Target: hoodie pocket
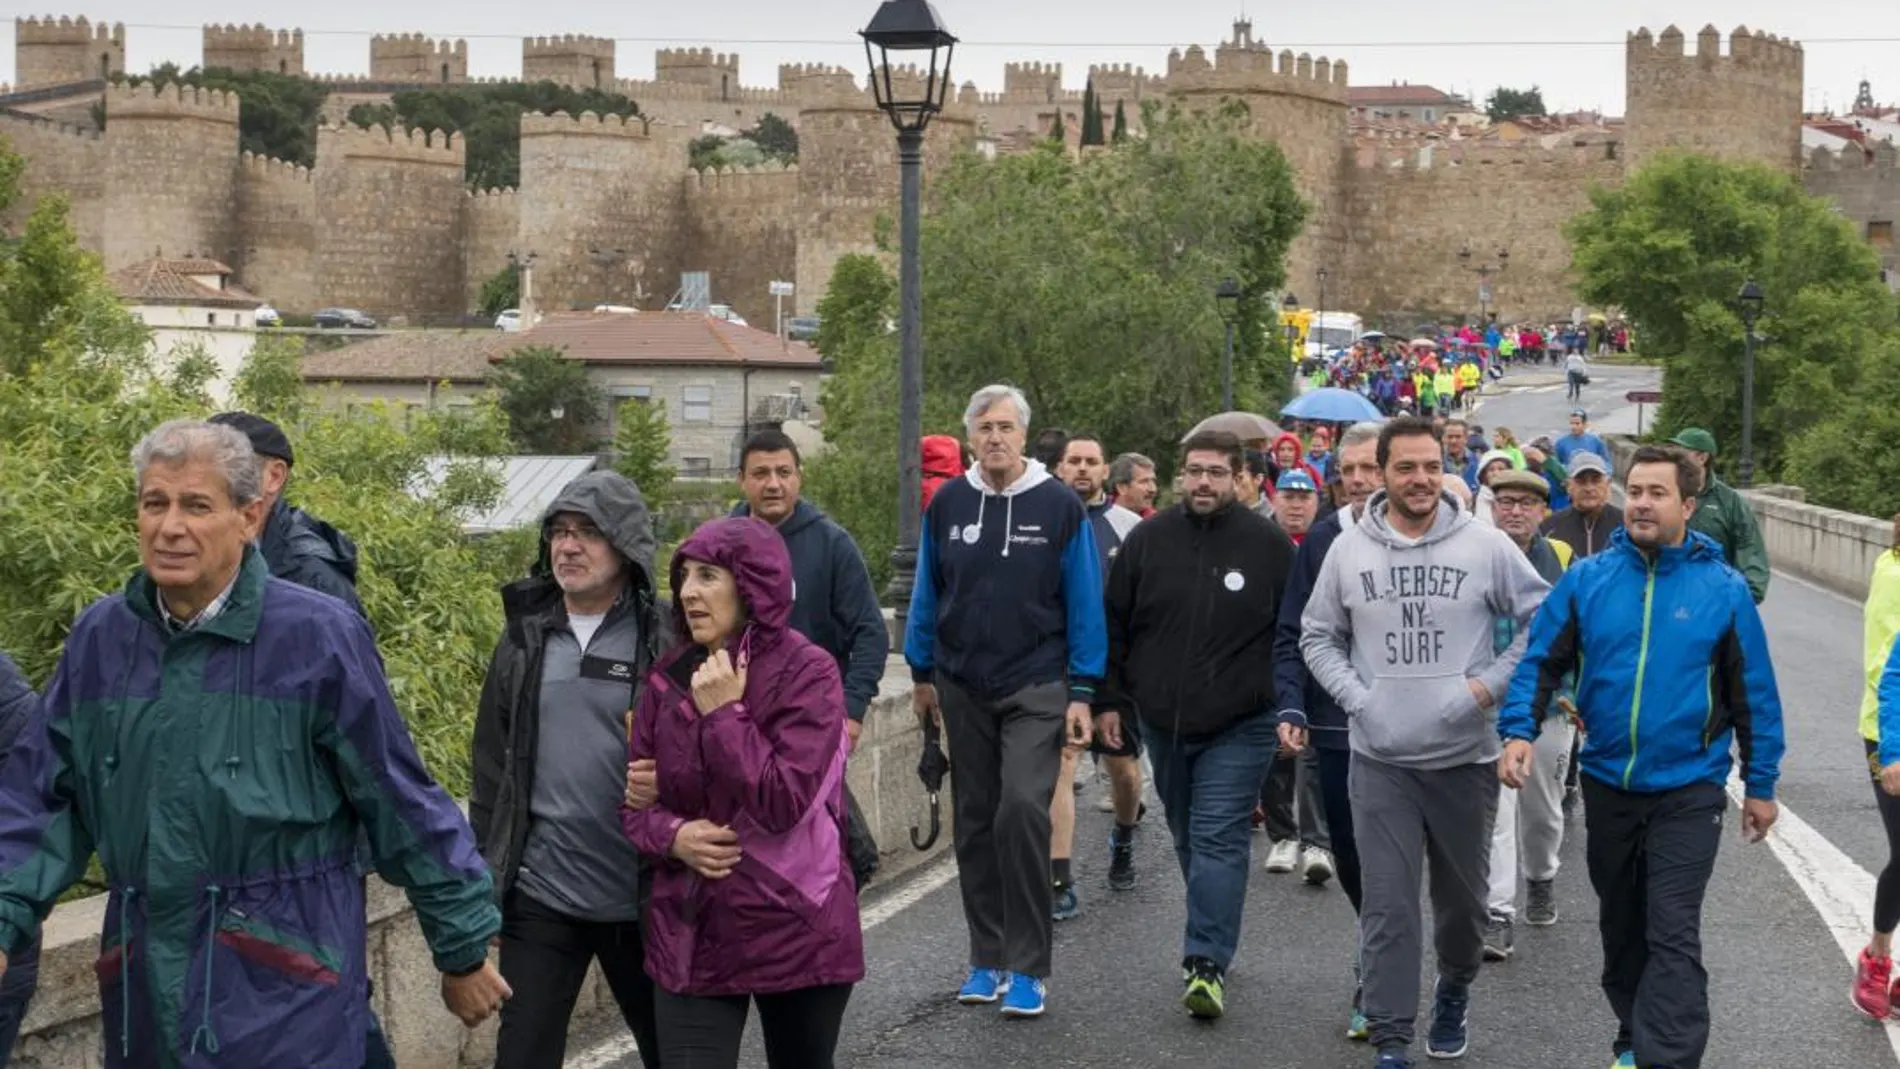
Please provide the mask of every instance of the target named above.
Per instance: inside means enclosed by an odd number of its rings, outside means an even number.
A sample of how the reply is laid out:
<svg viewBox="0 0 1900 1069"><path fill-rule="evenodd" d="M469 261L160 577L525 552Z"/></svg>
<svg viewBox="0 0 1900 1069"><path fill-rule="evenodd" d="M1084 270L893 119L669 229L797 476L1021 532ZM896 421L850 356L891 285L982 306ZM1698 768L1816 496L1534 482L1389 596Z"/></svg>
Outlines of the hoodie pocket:
<svg viewBox="0 0 1900 1069"><path fill-rule="evenodd" d="M1492 730L1489 714L1479 708L1462 673L1433 676L1376 679L1365 707L1355 719L1351 728L1360 734L1368 751L1397 760L1432 760L1482 745L1487 732Z"/></svg>

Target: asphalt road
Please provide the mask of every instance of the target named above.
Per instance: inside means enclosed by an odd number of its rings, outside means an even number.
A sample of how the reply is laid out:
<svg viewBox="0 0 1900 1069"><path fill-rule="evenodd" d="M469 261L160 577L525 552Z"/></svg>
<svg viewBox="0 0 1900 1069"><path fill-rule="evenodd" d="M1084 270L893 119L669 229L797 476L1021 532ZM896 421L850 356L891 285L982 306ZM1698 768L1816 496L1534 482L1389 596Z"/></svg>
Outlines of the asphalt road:
<svg viewBox="0 0 1900 1069"><path fill-rule="evenodd" d="M1076 865L1085 913L1059 927L1049 1013L1037 1022L1005 1022L990 1008L962 1008L951 1000L966 961L965 933L952 871L940 863L867 898L869 975L854 995L837 1064L858 1069L964 1069L968 1067L1205 1067L1212 1069L1341 1069L1370 1065L1371 1051L1342 1037L1351 985L1352 914L1341 892L1254 870L1241 952L1231 974L1227 1018L1212 1025L1189 1020L1178 1004L1182 894L1163 825L1151 815L1139 839L1140 883L1126 894L1105 888L1107 817L1082 805ZM1855 604L1778 574L1765 609L1790 739L1781 792L1785 806L1844 855L1832 867L1786 862L1771 845L1744 846L1732 819L1706 905L1705 940L1715 1023L1706 1069L1871 1069L1896 1066L1895 1041L1849 1008L1850 965L1841 948L1863 939L1866 916L1838 909L1825 919L1813 899L1863 906L1871 873L1885 863L1884 844L1855 730L1859 691L1860 615ZM1608 1064L1613 1023L1599 990L1594 898L1583 873L1581 817L1573 823L1557 888L1562 917L1554 928L1518 931L1518 957L1482 972L1471 1012L1472 1046L1464 1064L1487 1069L1600 1069ZM1568 408L1561 385L1547 390L1528 375L1484 403L1479 423L1510 426L1524 438L1561 430ZM1586 399L1601 426L1623 421L1622 393L1655 381L1647 370L1604 368ZM593 1069L638 1065L621 1043L588 1052L576 1044L568 1065ZM745 1065L764 1065L755 1034Z"/></svg>

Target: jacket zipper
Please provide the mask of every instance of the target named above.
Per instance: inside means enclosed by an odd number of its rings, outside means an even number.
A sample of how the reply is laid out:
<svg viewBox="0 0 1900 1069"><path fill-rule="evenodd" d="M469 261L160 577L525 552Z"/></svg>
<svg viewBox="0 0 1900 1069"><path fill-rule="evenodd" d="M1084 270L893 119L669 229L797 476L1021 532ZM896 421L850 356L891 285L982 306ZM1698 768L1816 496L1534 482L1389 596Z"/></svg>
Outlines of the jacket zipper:
<svg viewBox="0 0 1900 1069"><path fill-rule="evenodd" d="M1705 670L1705 722L1702 734L1702 746L1705 751L1712 743L1712 729L1714 711L1713 692L1713 680L1714 666L1710 665Z"/></svg>
<svg viewBox="0 0 1900 1069"><path fill-rule="evenodd" d="M1638 730L1641 698L1645 675L1650 634L1655 574L1654 562L1646 562L1646 578L1639 662L1636 670L1630 715L1630 737L1631 753L1624 773L1622 786L1625 790L1629 789L1638 752Z"/></svg>

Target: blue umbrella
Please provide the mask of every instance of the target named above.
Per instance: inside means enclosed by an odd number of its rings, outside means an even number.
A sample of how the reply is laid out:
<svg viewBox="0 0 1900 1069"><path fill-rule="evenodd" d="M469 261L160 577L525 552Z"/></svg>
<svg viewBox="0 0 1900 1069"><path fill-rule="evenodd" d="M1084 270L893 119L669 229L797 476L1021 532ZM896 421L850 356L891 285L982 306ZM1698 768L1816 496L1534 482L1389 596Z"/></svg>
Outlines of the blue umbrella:
<svg viewBox="0 0 1900 1069"><path fill-rule="evenodd" d="M1381 413L1368 399L1353 391L1332 387L1326 387L1304 393L1287 404L1280 413L1283 417L1323 422L1351 422L1382 419Z"/></svg>

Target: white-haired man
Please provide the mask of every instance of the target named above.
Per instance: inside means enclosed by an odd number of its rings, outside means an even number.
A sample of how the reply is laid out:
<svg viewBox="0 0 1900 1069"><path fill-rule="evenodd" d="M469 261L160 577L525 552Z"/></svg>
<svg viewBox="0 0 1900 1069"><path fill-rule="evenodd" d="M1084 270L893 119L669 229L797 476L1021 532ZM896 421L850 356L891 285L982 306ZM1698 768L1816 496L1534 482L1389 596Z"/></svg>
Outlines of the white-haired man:
<svg viewBox="0 0 1900 1069"><path fill-rule="evenodd" d="M1090 704L1107 662L1102 577L1090 522L1077 495L1024 453L1031 410L1023 394L1000 384L974 393L964 420L977 463L963 478L940 486L923 518L905 645L919 717L939 716L947 733L955 794L954 831L965 917L970 931L970 972L957 998L968 1005L1002 1002L1005 1017L1033 1017L1042 1014L1053 936L1049 882L1051 829L1049 812L1063 746L1085 748L1094 732Z"/></svg>

